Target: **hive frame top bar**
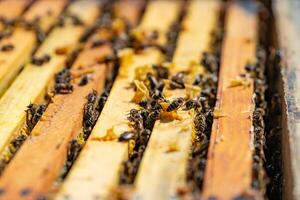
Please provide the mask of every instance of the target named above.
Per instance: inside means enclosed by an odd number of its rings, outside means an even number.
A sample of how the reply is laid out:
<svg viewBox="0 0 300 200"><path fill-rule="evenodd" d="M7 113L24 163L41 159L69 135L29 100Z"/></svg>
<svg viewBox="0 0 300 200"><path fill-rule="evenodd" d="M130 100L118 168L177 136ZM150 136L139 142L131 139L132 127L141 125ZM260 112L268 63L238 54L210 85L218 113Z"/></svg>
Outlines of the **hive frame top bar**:
<svg viewBox="0 0 300 200"><path fill-rule="evenodd" d="M258 32L258 19L257 12L249 1L233 1L228 8L226 22L226 33L224 38L219 78L218 94L216 106L215 110L221 112L223 116L215 117L213 125L208 155L207 165L205 170L204 187L203 191L205 199L213 196L223 199L230 199L238 197L251 189L252 179L252 136L252 116L254 107L253 100L253 82L248 86L241 85L236 87L231 87L231 81L237 79L241 74L245 73L245 65L254 60L257 42ZM233 183L235 187L228 187Z"/></svg>
<svg viewBox="0 0 300 200"><path fill-rule="evenodd" d="M283 137L283 154L282 154L284 166L284 177L285 181L283 186L284 188L283 194L284 194L283 198L290 199L300 199L300 166L299 153L300 142L299 127L300 127L298 118L299 114L297 109L300 105L299 98L300 98L299 65L300 50L299 39L300 26L299 15L300 1L286 1L274 0L273 7L274 13L276 20L276 28L278 39L278 47L282 52L283 59L279 70L281 71L280 78L282 77L283 81L283 87L284 101L282 104L284 116L283 121L284 125L282 133Z"/></svg>
<svg viewBox="0 0 300 200"><path fill-rule="evenodd" d="M14 19L20 16L26 8L33 0L2 0L4 1L0 1L0 18L10 19Z"/></svg>
<svg viewBox="0 0 300 200"><path fill-rule="evenodd" d="M40 67L30 63L26 65L24 69L5 93L0 100L0 109L1 117L0 129L2 130L0 146L1 152L13 136L18 133L20 127L22 127L25 121L25 111L27 106L31 103L37 103L42 101L48 85L52 80L54 73L64 66L67 55L55 55L55 49L67 46L71 51L74 48L84 31L85 27L70 25L66 25L68 26L55 28L49 35L43 44L39 48L34 56L43 56L48 53L52 57L49 62ZM90 12L86 12L77 8L76 12L81 11L78 14L86 24L91 24L96 18L98 14L97 1L77 1L72 4L70 9L73 9L77 7L81 7L88 4Z"/></svg>
<svg viewBox="0 0 300 200"><path fill-rule="evenodd" d="M128 143L117 142L118 136L124 131L128 129L126 114L131 109L138 107L130 102L135 92L125 87L131 84L134 78L134 72L137 67L149 64L157 64L163 61L162 55L157 49L148 49L139 54L133 54L127 51L123 52L126 54L121 59L121 64L119 74L116 79L113 86L107 101L97 122L85 146L64 182L57 199L64 199L65 195L73 199L88 199L96 196L103 199L108 198L111 193L118 185L119 173L123 162L126 158L128 154ZM141 23L142 25L137 27L137 30L146 32L157 30L161 36L159 41L162 43L166 41L165 37L168 30L175 20L179 13L180 7L180 2L176 1L150 1ZM156 26L151 19L152 17L156 19L160 17L157 16L166 16L160 19L160 24ZM105 140L104 138L109 138L109 133L111 129L117 136L110 140ZM100 172L96 176L94 171ZM162 9L161 5L168 9ZM100 158L96 155L102 155Z"/></svg>
<svg viewBox="0 0 300 200"><path fill-rule="evenodd" d="M30 22L34 21L36 18L40 18L38 25L40 28L40 32L36 32L39 30L28 30L24 27L14 27L12 30L12 34L11 36L0 41L0 45L10 44L13 45L12 51L6 52L0 52L0 96L2 96L5 91L9 86L15 77L23 66L25 62L29 60L30 56L38 45L38 37L44 36L44 32L48 32L51 27L56 23L59 15L67 4L66 0L53 1L45 0L40 0L35 3L24 13L23 18L25 21Z"/></svg>
<svg viewBox="0 0 300 200"><path fill-rule="evenodd" d="M134 184L135 199L145 199L143 200L179 198L178 191L183 188L186 188L186 173L193 135L194 123L194 113L190 111L185 111L181 110L176 112L182 119L168 122L156 121L146 149L141 162L136 180ZM216 28L221 4L219 1L212 1L208 2L202 1L191 1L187 8L187 13L183 21L183 29L179 32L179 36L175 50L175 54L173 58L174 67L168 71L172 74L183 71L188 71L191 63L199 60L203 53L209 51L212 39L212 31ZM171 94L167 99L171 100L180 97L185 98L187 91L184 89L171 92ZM177 145L178 149L173 152L168 152L171 145ZM199 69L204 74L204 70ZM202 66L197 67L202 68Z"/></svg>

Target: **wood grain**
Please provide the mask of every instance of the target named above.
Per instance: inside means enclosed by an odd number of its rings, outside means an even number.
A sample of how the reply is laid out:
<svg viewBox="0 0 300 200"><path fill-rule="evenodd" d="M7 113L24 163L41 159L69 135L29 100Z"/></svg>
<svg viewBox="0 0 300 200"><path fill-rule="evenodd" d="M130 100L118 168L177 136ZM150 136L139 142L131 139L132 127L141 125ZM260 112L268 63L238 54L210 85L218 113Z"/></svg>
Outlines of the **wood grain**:
<svg viewBox="0 0 300 200"><path fill-rule="evenodd" d="M203 194L206 200L210 197L215 197L219 199L232 199L247 192L251 189L252 173L252 148L253 144L252 125L252 115L254 107L253 100L253 85L252 80L249 87L245 86L229 87L231 80L238 78L240 74L245 73L244 65L254 60L257 40L258 22L255 6L249 1L233 1L228 8L225 31L226 31L223 45L219 83L216 108L224 117L214 119L206 169L205 173Z"/></svg>
<svg viewBox="0 0 300 200"><path fill-rule="evenodd" d="M54 102L49 105L41 120L32 131L31 135L22 146L3 174L0 184L5 188L5 193L4 198L18 199L18 195L25 187L31 191L27 198L34 198L40 195L46 196L49 192L53 183L59 176L66 159L69 142L82 131L83 110L86 103L88 94L94 90L100 93L103 88L106 77L109 67L107 64L99 64L97 61L106 56L114 54L112 48L108 45L95 48L91 48L94 41L101 38L97 31L88 41L85 48L79 55L70 71L75 75L86 70L93 71L88 75L92 78L86 86L78 86L81 76L74 76L73 82L74 88L72 94L57 95L51 100ZM131 14L135 12L139 13L139 8L134 5L131 10ZM121 17L126 17L125 13L118 13ZM24 159L29 161L24 164ZM11 181L19 179L19 181Z"/></svg>
<svg viewBox="0 0 300 200"><path fill-rule="evenodd" d="M0 2L0 18L10 19L14 19L20 16L32 0L4 0Z"/></svg>
<svg viewBox="0 0 300 200"><path fill-rule="evenodd" d="M4 188L5 192L0 198L7 199L25 199L20 194L22 190L30 190L30 194L25 197L29 199L33 199L48 194L54 181L58 178L64 164L65 164L69 141L82 131L83 110L84 106L87 101L86 96L94 90L99 92L103 88L106 76L107 66L104 64L96 64L99 57L111 54L112 52L110 48L106 46L91 49L87 48L78 58L73 67L78 74L78 67L82 70L93 70L92 79L86 86L79 86L77 85L80 80L80 76L74 79L74 90L71 94L65 95L57 95L53 98L53 102L48 107L41 120L32 131L31 135L21 147L13 159L6 168L0 180L0 187Z"/></svg>
<svg viewBox="0 0 300 200"><path fill-rule="evenodd" d="M119 72L104 108L84 148L63 184L57 199L63 199L68 197L72 199L90 199L94 198L105 199L109 197L111 190L118 186L119 173L122 166L122 162L127 158L128 152L128 143L118 142L118 136L124 131L129 130L126 114L130 109L137 108L135 104L131 102L135 92L127 87L134 81L134 72L137 67L161 62L163 58L161 53L154 49L149 49L139 54L128 53L121 60L121 64ZM136 29L141 30L150 31L157 30L161 36L160 42L164 44L166 33L175 20L179 13L179 5L178 1L151 1L149 5L146 9L146 12L142 19L141 25ZM105 141L101 139L108 134L109 129L113 131L116 137L111 140ZM160 19L158 23L154 23L153 19Z"/></svg>
<svg viewBox="0 0 300 200"><path fill-rule="evenodd" d="M183 120L174 120L170 122L164 122L160 120L156 122L141 163L135 183L135 198L143 200L162 199L180 198L176 195L178 189L186 186L186 174L188 157L190 152L193 133L193 112L179 110L178 114ZM220 1L192 1L187 10L187 15L183 22L183 29L180 33L173 61L175 67L170 69L170 73L174 74L179 71L188 71L191 62L197 62L201 57L203 52L209 51L211 42L212 33L217 24L218 16L220 5ZM186 98L186 89L169 91L171 95L167 98L170 100L180 97ZM178 149L173 152L168 152L171 144L177 144Z"/></svg>
<svg viewBox="0 0 300 200"><path fill-rule="evenodd" d="M37 42L35 34L33 30L27 30L24 28L15 28L13 31L12 36L4 39L0 41L0 47L7 44L11 44L15 47L12 51L4 52L0 52L0 96L2 95L11 83L20 70L23 65L30 59L30 56L35 48L36 48ZM28 11L24 14L23 19L29 22L33 20L38 17L41 17L40 23L41 30L47 32L51 27L56 22L59 15L61 13L67 2L67 0L51 0L51 2L48 0L40 0L31 6ZM51 15L47 14L47 12L51 12Z"/></svg>
<svg viewBox="0 0 300 200"><path fill-rule="evenodd" d="M299 93L300 89L299 75L300 71L300 64L299 60L300 54L300 47L298 42L299 38L300 22L300 16L298 11L300 8L300 1L285 1L275 0L273 4L276 22L276 30L278 38L278 47L284 55L282 62L277 70L281 73L277 75L278 79L282 79L283 84L282 95L282 113L283 117L282 124L282 154L284 171L283 198L288 200L293 199L300 199L300 161L299 157L300 151L300 136L299 132L300 128L299 114L300 100L299 102L300 97Z"/></svg>
<svg viewBox="0 0 300 200"><path fill-rule="evenodd" d="M47 85L53 80L53 75L64 66L67 56L68 55L58 55L54 53L57 48L66 47L71 51L75 47L87 26L76 26L69 24L62 27L55 28L49 35L45 41L36 52L35 56L42 56L48 53L51 57L51 60L42 66L38 66L31 64L27 64L24 69L5 93L0 100L0 125L1 135L0 150L3 151L4 147L8 144L14 135L18 133L20 127L24 124L26 107L31 103L38 103L39 101L44 95L47 89ZM97 1L76 1L67 9L71 12L73 12L83 20L87 25L94 22L99 12ZM78 9L84 7L84 10Z"/></svg>

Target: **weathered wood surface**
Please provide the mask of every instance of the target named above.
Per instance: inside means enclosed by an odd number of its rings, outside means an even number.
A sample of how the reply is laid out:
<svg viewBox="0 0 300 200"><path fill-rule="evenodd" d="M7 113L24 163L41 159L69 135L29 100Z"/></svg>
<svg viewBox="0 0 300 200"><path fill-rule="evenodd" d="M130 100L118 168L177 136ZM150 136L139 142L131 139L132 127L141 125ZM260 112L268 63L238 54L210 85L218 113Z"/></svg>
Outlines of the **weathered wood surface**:
<svg viewBox="0 0 300 200"><path fill-rule="evenodd" d="M50 55L51 59L48 63L44 63L41 67L30 63L25 66L24 69L8 89L0 100L0 132L2 133L0 137L0 151L3 151L5 146L9 143L14 135L18 133L19 128L23 126L25 119L25 111L27 106L31 103L38 103L42 97L43 98L49 84L53 79L53 75L64 66L67 56L68 55L57 55L54 51L58 48L66 47L70 51L75 48L86 27L94 23L99 13L98 5L98 1L75 1L68 9L68 11L77 15L86 25L84 26L78 26L71 24L67 24L63 27L57 27L51 32L45 41L36 52L35 56L40 57L46 54Z"/></svg>
<svg viewBox="0 0 300 200"><path fill-rule="evenodd" d="M247 192L251 189L252 177L252 148L253 144L252 133L252 115L254 107L253 99L253 81L248 85L242 85L231 88L231 81L239 78L240 74L245 73L245 66L248 62L252 62L255 59L258 29L258 21L257 12L254 5L249 1L233 1L228 8L225 29L225 34L222 53L217 99L215 110L219 113L214 119L205 173L203 194L205 199L211 197L215 197L219 199L232 199Z"/></svg>
<svg viewBox="0 0 300 200"><path fill-rule="evenodd" d="M29 60L30 56L35 48L36 48L37 42L36 36L33 30L27 30L24 27L14 28L11 36L0 41L0 46L3 46L7 44L10 44L14 46L14 50L5 52L0 52L0 95L2 95L5 91L9 85L25 63L25 62ZM37 18L41 18L39 24L42 31L47 32L50 28L56 22L59 15L65 6L68 0L40 0L33 4L29 9L23 16L23 19L29 22L33 21Z"/></svg>
<svg viewBox="0 0 300 200"><path fill-rule="evenodd" d="M94 198L105 199L109 197L111 191L118 186L119 173L121 169L123 161L127 158L128 152L128 143L118 142L119 135L130 128L127 121L126 116L130 109L137 108L137 105L131 102L135 92L127 87L134 81L135 68L149 64L155 64L163 61L163 56L157 49L148 49L139 54L130 53L130 50L123 53L119 74L115 81L107 102L83 150L79 156L66 179L58 196L57 199L63 199L66 197L73 199L90 199ZM160 36L159 43L163 45L166 41L165 36L171 25L175 22L180 10L180 3L177 1L150 1L145 14L142 19L141 23L137 30L142 31L150 31L157 30Z"/></svg>
<svg viewBox="0 0 300 200"><path fill-rule="evenodd" d="M43 195L47 195L50 190L53 183L58 177L66 160L66 156L70 141L83 131L82 124L84 107L87 102L86 96L94 90L100 93L103 87L109 67L107 64L100 64L98 61L113 53L111 47L108 45L93 48L92 45L96 40L103 39L97 31L88 41L85 48L79 55L71 69L73 76L72 83L74 87L72 94L58 94L52 99L52 103L48 107L41 120L32 131L30 136L22 146L8 166L0 180L0 184L5 188L11 188L5 192L5 198L11 198L16 199L15 195L24 188L28 188L31 192L30 196L33 197L38 194ZM140 5L136 4L126 13L116 13L125 18L132 15L138 16L140 9ZM83 76L89 70L90 81L84 86L77 86L81 79L80 72ZM25 159L29 162L24 163ZM11 181L19 179L19 181ZM132 18L130 21L134 22Z"/></svg>
<svg viewBox="0 0 300 200"><path fill-rule="evenodd" d="M2 0L4 1L0 1L0 18L11 20L18 18L23 12L32 0ZM3 26L1 24L0 26L0 30L2 30Z"/></svg>
<svg viewBox="0 0 300 200"><path fill-rule="evenodd" d="M280 67L281 72L279 78L283 78L283 89L282 93L283 97L282 109L283 119L283 132L282 136L283 142L284 184L283 183L284 189L283 193L284 199L300 199L300 157L299 159L300 151L300 123L299 119L300 97L300 84L299 80L300 72L300 45L299 41L300 25L300 15L299 11L300 7L300 1L275 0L273 3L274 15L275 13L276 30L278 38L278 46L281 50L283 54L283 59Z"/></svg>
<svg viewBox="0 0 300 200"><path fill-rule="evenodd" d="M188 158L190 152L193 133L193 112L180 110L179 109L178 114L183 120L174 120L170 122L163 122L160 120L156 122L141 163L135 183L135 198L143 200L180 198L177 195L179 189L184 187L186 183L186 174ZM212 37L212 33L217 24L218 18L218 14L220 10L220 1L191 1L187 11L187 15L183 22L183 29L180 33L173 61L175 67L170 69L171 74L181 71L187 71L192 62L198 62L205 51L209 51ZM186 98L187 90L178 90L170 91L169 100L180 97ZM178 149L172 152L168 152L171 145L175 145ZM198 69L203 72L203 69Z"/></svg>
<svg viewBox="0 0 300 200"><path fill-rule="evenodd" d="M87 101L86 96L94 90L99 92L103 88L106 75L107 66L104 64L97 64L97 59L110 54L111 50L107 47L88 49L81 53L72 68L76 74L81 73L88 69L93 71L92 76L94 79L84 86L77 86L82 76L78 76L72 80L74 86L74 90L71 94L65 95L57 95L51 100L54 102L49 105L41 120L32 131L30 136L21 147L15 156L5 170L0 180L0 187L5 188L5 194L0 198L15 199L22 198L19 193L26 188L31 191L27 198L33 198L39 195L47 195L50 190L53 183L58 177L66 160L69 141L82 131L83 110L84 106Z"/></svg>

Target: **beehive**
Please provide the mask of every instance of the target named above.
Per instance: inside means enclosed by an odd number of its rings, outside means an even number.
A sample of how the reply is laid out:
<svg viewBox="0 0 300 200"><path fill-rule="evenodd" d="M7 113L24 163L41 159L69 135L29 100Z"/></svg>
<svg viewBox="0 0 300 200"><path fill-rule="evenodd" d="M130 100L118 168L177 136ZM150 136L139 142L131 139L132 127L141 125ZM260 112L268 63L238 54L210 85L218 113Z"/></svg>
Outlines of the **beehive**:
<svg viewBox="0 0 300 200"><path fill-rule="evenodd" d="M299 5L297 1L277 0L271 1L235 0L66 0L0 0L0 7L0 199L134 199L138 200L175 199L299 199L297 147L298 143L297 78L298 50L297 35L299 27L297 9Z"/></svg>

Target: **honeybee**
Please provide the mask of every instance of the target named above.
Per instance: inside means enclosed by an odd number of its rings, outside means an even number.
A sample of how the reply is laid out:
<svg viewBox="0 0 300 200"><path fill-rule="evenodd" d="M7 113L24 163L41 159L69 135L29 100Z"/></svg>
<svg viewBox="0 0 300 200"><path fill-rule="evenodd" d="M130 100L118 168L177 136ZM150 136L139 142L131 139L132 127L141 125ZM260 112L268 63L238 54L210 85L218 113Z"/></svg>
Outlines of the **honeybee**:
<svg viewBox="0 0 300 200"><path fill-rule="evenodd" d="M14 49L14 45L10 44L5 44L7 45L3 45L0 50L4 52L8 52L13 50Z"/></svg>
<svg viewBox="0 0 300 200"><path fill-rule="evenodd" d="M50 55L46 54L40 57L33 57L31 61L32 64L39 66L43 65L45 63L49 62L51 58Z"/></svg>
<svg viewBox="0 0 300 200"><path fill-rule="evenodd" d="M201 103L198 101L193 99L189 99L191 100L187 100L184 104L184 108L185 106L184 110L186 110L197 109L201 107Z"/></svg>
<svg viewBox="0 0 300 200"><path fill-rule="evenodd" d="M173 111L177 109L183 104L184 100L183 98L178 98L174 100L169 104L169 105L166 110L168 112L169 112Z"/></svg>
<svg viewBox="0 0 300 200"><path fill-rule="evenodd" d="M136 134L134 132L130 131L125 131L127 132L122 133L118 139L120 142L128 141L132 139L135 139Z"/></svg>

